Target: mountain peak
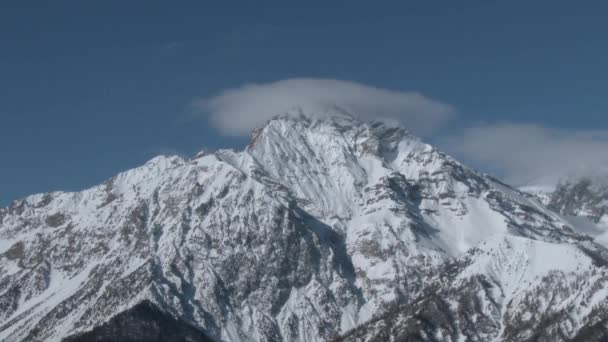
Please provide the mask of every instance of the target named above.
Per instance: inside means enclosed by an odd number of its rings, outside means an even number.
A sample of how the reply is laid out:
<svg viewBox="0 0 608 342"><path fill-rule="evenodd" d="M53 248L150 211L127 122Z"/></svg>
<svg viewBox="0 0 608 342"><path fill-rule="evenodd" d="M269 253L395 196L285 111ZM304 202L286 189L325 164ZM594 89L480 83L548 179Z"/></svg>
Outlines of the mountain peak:
<svg viewBox="0 0 608 342"><path fill-rule="evenodd" d="M253 130L251 136L250 143L247 149L251 148L262 135L277 139L282 143L292 143L286 137L292 135L301 135L305 132L313 133L314 137L321 140L323 136L342 136L346 139L352 140L357 136L386 141L406 138L419 141L397 122L390 120L382 120L366 121L361 119L355 114L340 107L330 106L317 108L314 112L311 108L296 107L284 113L273 117L262 126Z"/></svg>

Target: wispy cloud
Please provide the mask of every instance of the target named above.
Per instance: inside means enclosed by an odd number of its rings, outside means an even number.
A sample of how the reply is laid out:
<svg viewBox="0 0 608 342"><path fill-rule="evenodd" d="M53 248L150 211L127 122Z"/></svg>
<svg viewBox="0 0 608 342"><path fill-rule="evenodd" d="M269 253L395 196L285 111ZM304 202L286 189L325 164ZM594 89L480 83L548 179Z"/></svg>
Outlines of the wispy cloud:
<svg viewBox="0 0 608 342"><path fill-rule="evenodd" d="M497 173L508 181L516 185L525 185L531 183L555 184L560 179L605 172L608 168L608 131L569 131L550 128L535 124L505 123L475 125L461 132L443 140L441 144L448 151L482 169Z"/></svg>
<svg viewBox="0 0 608 342"><path fill-rule="evenodd" d="M227 135L238 136L247 134L254 128L262 124L275 115L283 113L296 106L315 112L323 113L317 109L335 106L343 108L365 120L376 119L390 119L402 122L413 131L422 135L430 134L453 116L454 107L428 98L416 92L397 91L370 86L355 82L329 79L295 78L261 84L248 84L235 88L225 90L213 97L196 99L192 105L196 113L207 116L211 124Z"/></svg>

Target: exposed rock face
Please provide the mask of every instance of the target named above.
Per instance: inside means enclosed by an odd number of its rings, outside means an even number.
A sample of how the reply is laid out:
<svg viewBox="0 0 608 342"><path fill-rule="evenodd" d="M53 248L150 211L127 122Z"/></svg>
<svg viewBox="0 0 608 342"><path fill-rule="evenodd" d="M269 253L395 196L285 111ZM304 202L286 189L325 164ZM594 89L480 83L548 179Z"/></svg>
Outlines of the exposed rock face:
<svg viewBox="0 0 608 342"><path fill-rule="evenodd" d="M604 334L608 275L606 251L552 211L507 186L466 167L401 129L378 123L364 124L345 116L318 120L292 113L272 120L256 132L252 141L242 153L224 150L186 160L176 157L157 157L143 166L120 174L101 185L81 192L33 195L0 210L0 341L82 341L131 338L130 331L153 339L248 341L408 340L531 340L546 330L557 341Z"/></svg>
<svg viewBox="0 0 608 342"><path fill-rule="evenodd" d="M65 342L102 342L106 341L121 342L212 342L205 334L196 328L160 311L154 304L144 301L125 311L120 313L105 323L96 327L91 331L64 339Z"/></svg>

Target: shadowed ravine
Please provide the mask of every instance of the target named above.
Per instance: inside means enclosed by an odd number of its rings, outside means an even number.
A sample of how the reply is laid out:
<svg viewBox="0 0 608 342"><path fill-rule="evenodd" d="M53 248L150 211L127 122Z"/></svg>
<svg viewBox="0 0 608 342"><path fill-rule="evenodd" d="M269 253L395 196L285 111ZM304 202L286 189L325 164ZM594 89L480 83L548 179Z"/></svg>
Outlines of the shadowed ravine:
<svg viewBox="0 0 608 342"><path fill-rule="evenodd" d="M200 330L163 312L149 301L145 301L123 312L114 317L108 322L95 328L89 332L65 338L62 342L180 342L212 342L213 340L209 338Z"/></svg>

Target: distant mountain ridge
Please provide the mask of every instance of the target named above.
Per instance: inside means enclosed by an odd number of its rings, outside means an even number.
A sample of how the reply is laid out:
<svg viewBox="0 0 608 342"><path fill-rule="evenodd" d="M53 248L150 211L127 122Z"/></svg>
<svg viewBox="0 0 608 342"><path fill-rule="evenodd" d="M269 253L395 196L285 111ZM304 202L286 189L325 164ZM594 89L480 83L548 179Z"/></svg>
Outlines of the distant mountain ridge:
<svg viewBox="0 0 608 342"><path fill-rule="evenodd" d="M608 177L577 176L565 178L553 187L526 187L521 190L533 196L550 209L570 219L578 227L582 229L588 234L595 237L596 241L608 247Z"/></svg>
<svg viewBox="0 0 608 342"><path fill-rule="evenodd" d="M244 151L222 150L188 159L161 155L142 166L119 174L100 185L80 192L56 192L30 196L0 210L0 341L81 341L111 336L116 340L143 337L141 327L151 323L150 332L158 331L157 321L140 317L168 317L169 331L184 331L170 338L190 340L247 341L516 341L602 340L608 336L608 251L582 230L534 198L467 167L397 126L362 122L340 111L319 116L297 109L273 119L253 133L251 141ZM119 325L116 317L124 317L129 324Z"/></svg>

